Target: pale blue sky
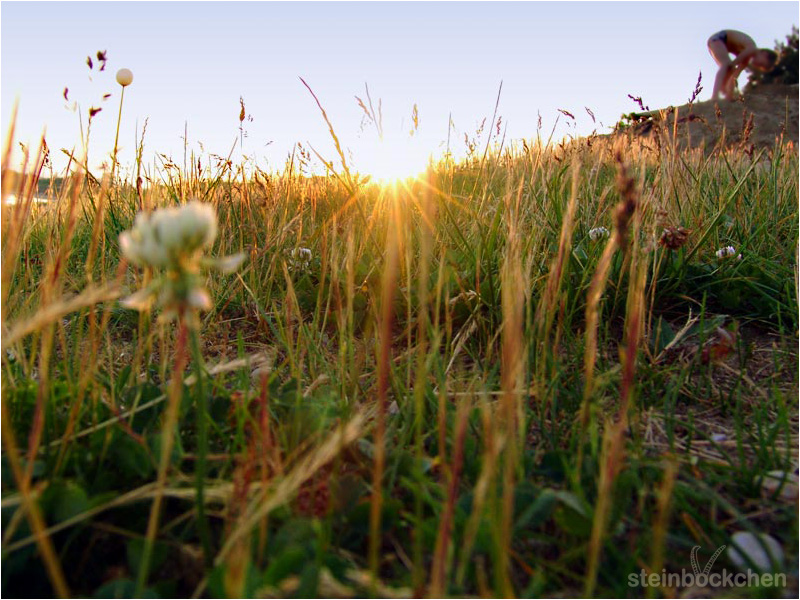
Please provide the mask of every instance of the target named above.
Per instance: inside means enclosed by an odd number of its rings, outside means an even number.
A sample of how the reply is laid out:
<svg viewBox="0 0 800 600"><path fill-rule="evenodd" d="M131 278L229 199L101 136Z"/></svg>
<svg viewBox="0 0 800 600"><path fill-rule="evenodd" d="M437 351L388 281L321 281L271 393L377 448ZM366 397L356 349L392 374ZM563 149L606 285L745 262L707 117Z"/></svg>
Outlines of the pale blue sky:
<svg viewBox="0 0 800 600"><path fill-rule="evenodd" d="M14 100L19 97L18 140L34 144L45 125L50 149L80 147L78 116L67 108L61 92L69 86L71 100L79 100L84 117L90 105L103 106L91 130L90 164L98 165L113 147L120 89L113 79L119 67L131 68L135 81L126 90L120 137L120 163L128 166L133 160L135 132L148 119L144 158L161 151L182 165L184 123L188 123L188 149L227 155L238 136L240 95L254 121L245 123L244 154L254 157L263 169L280 169L295 142L310 143L328 159L336 156L317 106L298 78L302 76L315 91L347 148L353 149L356 166L371 162L375 132L360 131L361 113L353 96L363 96L365 81L375 101L382 98L384 125L389 140L406 140L414 102L419 106L420 127L412 150L389 145L391 154L443 152L450 112L455 126L451 143L456 152L464 148L464 132L473 134L483 117L491 117L500 80L504 82L499 110L511 139L535 138L539 112L547 135L562 107L578 118L572 127L562 115L557 135L607 130L624 113L637 108L626 95L639 95L653 108L686 103L701 70L704 88L700 99L709 98L716 67L706 48L707 37L725 27L748 32L760 46L771 48L798 23L798 2L517 2L505 3L421 2L293 3L139 2L44 3L3 1L0 10L2 22L2 132L5 137ZM109 61L105 73L94 71L92 82L84 59L106 49ZM584 107L590 108L607 129L593 124ZM114 95L104 103L99 100L106 91Z"/></svg>

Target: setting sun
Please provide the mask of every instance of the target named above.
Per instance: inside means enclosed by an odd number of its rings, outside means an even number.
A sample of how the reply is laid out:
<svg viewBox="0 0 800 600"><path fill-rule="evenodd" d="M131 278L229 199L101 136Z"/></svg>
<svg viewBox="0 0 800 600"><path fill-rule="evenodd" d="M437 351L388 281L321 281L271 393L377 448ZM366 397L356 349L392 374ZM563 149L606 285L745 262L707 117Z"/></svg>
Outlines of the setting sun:
<svg viewBox="0 0 800 600"><path fill-rule="evenodd" d="M355 158L355 167L362 175L369 175L375 183L387 184L406 179L416 177L425 171L430 161L430 154L413 138L400 139L383 137L385 139L366 140L357 147Z"/></svg>

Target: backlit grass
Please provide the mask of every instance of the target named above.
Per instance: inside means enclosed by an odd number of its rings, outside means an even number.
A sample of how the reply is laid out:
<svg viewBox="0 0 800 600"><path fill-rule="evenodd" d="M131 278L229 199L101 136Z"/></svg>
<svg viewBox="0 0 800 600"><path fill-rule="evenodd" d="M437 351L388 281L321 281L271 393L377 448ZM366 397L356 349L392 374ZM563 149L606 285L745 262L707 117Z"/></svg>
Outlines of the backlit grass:
<svg viewBox="0 0 800 600"><path fill-rule="evenodd" d="M781 543L789 587L797 590L797 505L790 484L766 493L761 483L770 470L797 474L797 338L798 158L795 147L778 144L749 153L735 147L688 151L656 126L657 145L626 138L589 138L556 147L538 140L432 164L422 177L381 186L331 160L336 175L308 177L293 163L281 174L194 156L190 170L138 167L144 182L72 175L42 203L31 202L43 156L31 156L24 176L13 178L4 159L3 194L18 200L2 207L3 593L9 595L312 596L670 596L676 590L629 587L629 573L689 570L694 545L705 561L737 531L768 533ZM213 308L200 314L196 352L185 328L160 318L158 309L135 313L119 302L159 275L121 260L119 237L139 213L193 200L211 203L220 222L212 256L244 253L246 261L235 273L210 272L206 284ZM781 588L711 590L712 595L786 594ZM151 517L154 501L162 502L157 525ZM723 553L716 567L734 568Z"/></svg>

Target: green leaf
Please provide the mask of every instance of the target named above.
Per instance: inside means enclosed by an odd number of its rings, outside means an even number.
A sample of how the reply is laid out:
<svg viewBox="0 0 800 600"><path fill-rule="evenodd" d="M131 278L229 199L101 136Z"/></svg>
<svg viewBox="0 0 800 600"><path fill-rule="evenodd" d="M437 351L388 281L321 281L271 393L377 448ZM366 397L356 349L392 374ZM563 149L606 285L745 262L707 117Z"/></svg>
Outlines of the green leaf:
<svg viewBox="0 0 800 600"><path fill-rule="evenodd" d="M136 585L131 579L117 579L103 585L94 592L93 598L112 598L116 599L129 598L134 598ZM149 588L145 588L142 593L141 598L147 598L154 599L159 597L153 589Z"/></svg>
<svg viewBox="0 0 800 600"><path fill-rule="evenodd" d="M555 512L555 520L559 527L570 534L583 538L588 538L591 532L592 526L592 520L585 507L579 499L573 494L569 492L559 490L552 492L560 502Z"/></svg>
<svg viewBox="0 0 800 600"><path fill-rule="evenodd" d="M84 512L89 509L90 505L87 493L78 483L67 481L51 482L40 498L40 504L44 512L51 517L53 523L59 523Z"/></svg>
<svg viewBox="0 0 800 600"><path fill-rule="evenodd" d="M154 464L147 447L122 432L121 434L117 435L109 450L109 455L112 460L115 467L119 473L127 478L134 479L134 478L141 479L147 478L154 470Z"/></svg>
<svg viewBox="0 0 800 600"><path fill-rule="evenodd" d="M89 509L89 500L86 492L79 484L70 481L65 487L64 492L58 502L56 508L54 516L58 522L64 521L68 519L84 512Z"/></svg>
<svg viewBox="0 0 800 600"><path fill-rule="evenodd" d="M277 586L288 576L299 573L308 560L309 555L307 550L298 546L290 546L271 561L264 575L264 584L271 586Z"/></svg>
<svg viewBox="0 0 800 600"><path fill-rule="evenodd" d="M129 568L132 573L138 573L141 567L141 561L144 550L145 541L141 538L134 538L127 541L126 546L126 555ZM166 544L156 541L153 546L150 567L151 572L156 571L164 562L168 556L169 548Z"/></svg>
<svg viewBox="0 0 800 600"><path fill-rule="evenodd" d="M651 337L650 344L654 354L657 355L661 353L675 338L675 332L668 322L661 317L659 317L656 325L652 332Z"/></svg>
<svg viewBox="0 0 800 600"><path fill-rule="evenodd" d="M552 514L557 504L558 498L552 489L544 489L532 503L520 513L515 524L515 528L519 530L536 528L545 522Z"/></svg>
<svg viewBox="0 0 800 600"><path fill-rule="evenodd" d="M148 436L148 444L154 460L157 465L160 460L162 443L162 433L158 432ZM181 443L180 437L176 432L173 436L172 442L173 444L170 458L170 462L174 465L179 464L182 459L184 453Z"/></svg>
<svg viewBox="0 0 800 600"><path fill-rule="evenodd" d="M298 598L315 598L319 596L318 590L319 576L319 566L313 562L306 565L300 575L300 583L298 589L293 593L293 597Z"/></svg>
<svg viewBox="0 0 800 600"><path fill-rule="evenodd" d="M221 564L214 567L208 575L208 588L210 597L215 598L223 598L226 596L224 583L225 565Z"/></svg>

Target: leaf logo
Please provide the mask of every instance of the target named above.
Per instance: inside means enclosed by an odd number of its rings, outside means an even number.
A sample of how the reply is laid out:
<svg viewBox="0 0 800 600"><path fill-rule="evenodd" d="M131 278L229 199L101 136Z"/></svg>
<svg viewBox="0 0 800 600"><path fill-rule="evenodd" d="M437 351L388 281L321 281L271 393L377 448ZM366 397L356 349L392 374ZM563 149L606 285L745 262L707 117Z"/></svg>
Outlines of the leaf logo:
<svg viewBox="0 0 800 600"><path fill-rule="evenodd" d="M713 565L716 560L726 547L725 544L717 549L707 563L701 572L697 557L697 553L701 546L695 546L692 548L690 557L692 569L695 577L698 577L701 573L706 576L709 574Z"/></svg>

